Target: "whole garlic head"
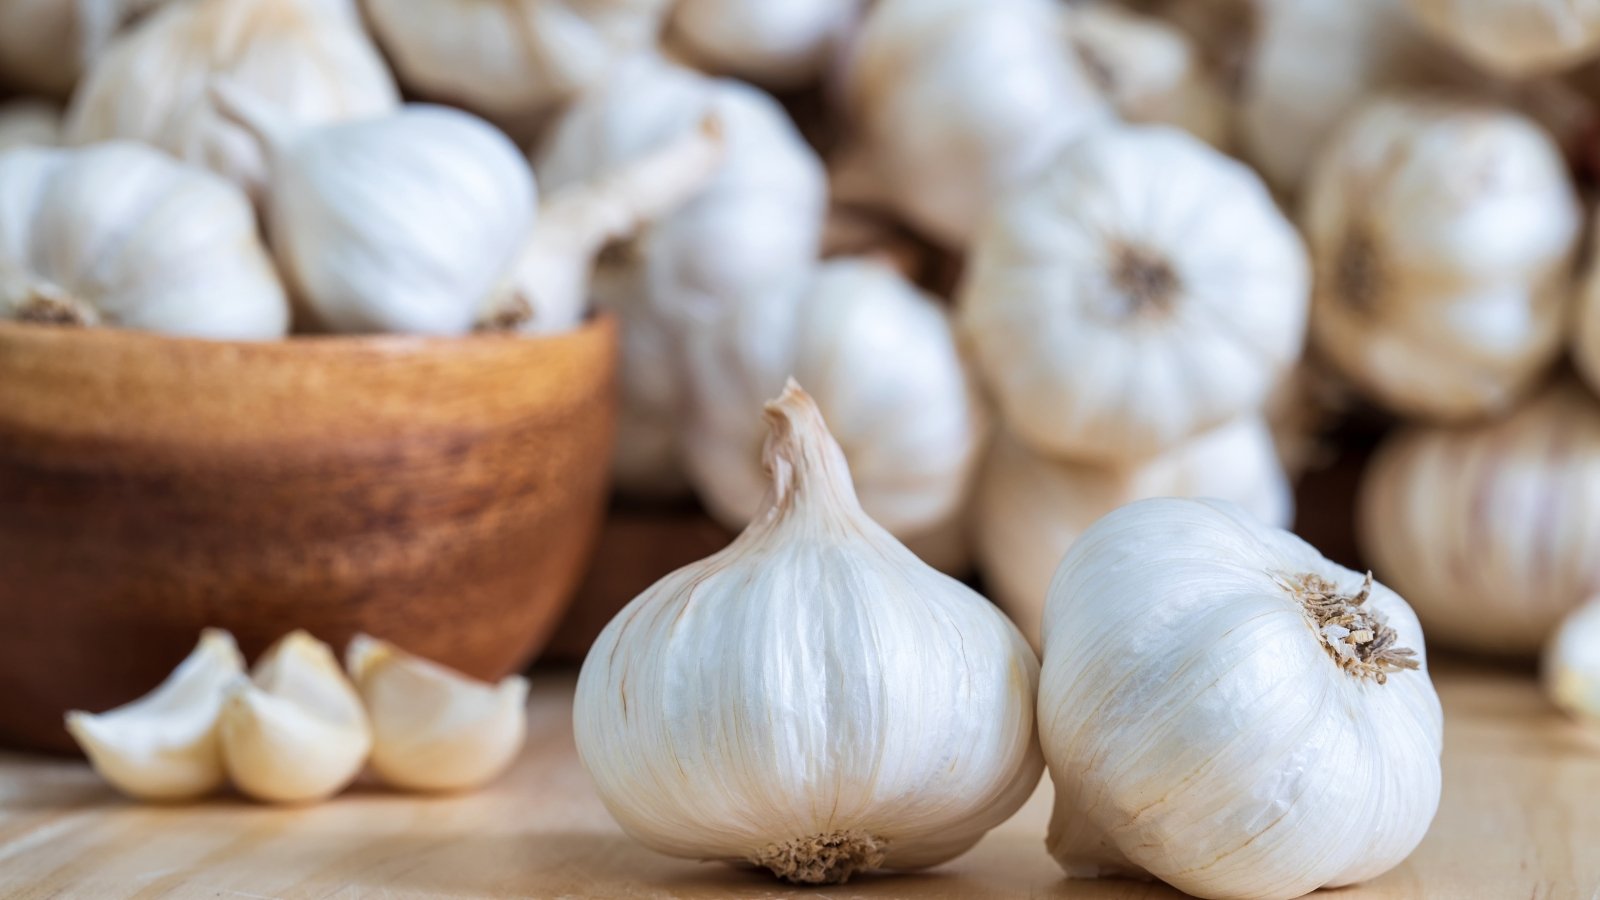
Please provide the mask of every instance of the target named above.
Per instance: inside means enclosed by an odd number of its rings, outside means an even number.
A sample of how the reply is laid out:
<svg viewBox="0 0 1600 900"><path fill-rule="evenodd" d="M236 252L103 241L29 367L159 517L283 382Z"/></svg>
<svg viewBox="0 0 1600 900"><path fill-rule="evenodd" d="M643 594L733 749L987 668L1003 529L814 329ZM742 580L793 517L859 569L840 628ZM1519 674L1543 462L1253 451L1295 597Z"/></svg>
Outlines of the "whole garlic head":
<svg viewBox="0 0 1600 900"><path fill-rule="evenodd" d="M228 775L241 792L255 799L277 803L306 803L324 799L339 792L358 776L373 742L360 699L328 645L300 630L279 639L257 662L249 678L241 676L230 686L220 721L221 748Z"/></svg>
<svg viewBox="0 0 1600 900"><path fill-rule="evenodd" d="M399 105L397 89L376 49L350 13L328 0L206 0L168 4L114 42L87 74L68 111L67 138L76 145L122 137L139 140L216 171L258 194L266 177L261 148L248 132L218 112L207 89L221 77L255 92L289 121L304 126L384 114Z"/></svg>
<svg viewBox="0 0 1600 900"><path fill-rule="evenodd" d="M54 106L45 101L23 99L0 103L0 153L15 147L26 146L54 147L61 143L62 115Z"/></svg>
<svg viewBox="0 0 1600 900"><path fill-rule="evenodd" d="M520 676L509 676L497 684L484 683L370 637L360 634L348 645L346 662L369 716L374 737L370 762L375 773L392 786L414 791L443 792L473 789L493 780L514 762L525 740L528 681Z"/></svg>
<svg viewBox="0 0 1600 900"><path fill-rule="evenodd" d="M997 438L984 465L974 499L973 528L980 566L992 597L1036 648L1039 644L1043 610L1050 581L1067 550L1098 518L1130 502L1151 497L1214 497L1231 501L1269 526L1288 527L1294 513L1291 486L1279 462L1271 433L1259 416L1249 416L1193 437L1151 460L1114 468L1042 458L1006 433Z"/></svg>
<svg viewBox="0 0 1600 900"><path fill-rule="evenodd" d="M772 483L765 508L729 548L666 576L632 602L606 627L584 662L573 712L578 751L605 804L627 833L654 850L685 858L753 863L795 883L839 883L861 870L926 868L962 853L1015 811L1036 787L1041 770L1031 713L1037 669L1032 651L1000 613L970 589L924 565L863 513L855 499L846 462L810 399L794 385L766 409L772 433L765 452Z"/></svg>
<svg viewBox="0 0 1600 900"><path fill-rule="evenodd" d="M1433 98L1394 96L1369 100L1342 125L1313 170L1304 195L1303 223L1318 275L1312 315L1312 336L1328 362L1369 396L1396 411L1415 416L1461 418L1502 411L1530 387L1559 354L1572 259L1582 224L1576 193L1556 144L1532 121L1503 109Z"/></svg>
<svg viewBox="0 0 1600 900"><path fill-rule="evenodd" d="M1103 129L1070 145L1053 164L998 202L977 236L959 302L963 326L1011 431L1043 455L1112 464L1153 455L1201 431L1258 408L1301 353L1309 298L1307 262L1299 237L1253 172L1177 129L1154 125Z"/></svg>
<svg viewBox="0 0 1600 900"><path fill-rule="evenodd" d="M1600 55L1600 7L1586 0L1498 0L1488 3L1471 0L1405 0L1409 11L1432 33L1457 48L1476 63L1502 76L1519 77L1561 69Z"/></svg>
<svg viewBox="0 0 1600 900"><path fill-rule="evenodd" d="M0 153L0 318L66 325L102 325L216 339L264 340L282 337L289 327L289 303L258 233L254 211L244 193L227 181L138 143L111 142L75 149L20 148Z"/></svg>
<svg viewBox="0 0 1600 900"><path fill-rule="evenodd" d="M776 88L798 88L819 77L827 69L830 57L860 13L867 0L681 0L674 7L667 27L675 48L700 67Z"/></svg>
<svg viewBox="0 0 1600 900"><path fill-rule="evenodd" d="M1323 558L1314 548L1222 501L1155 499L1130 504L1098 521L1068 552L1051 586L1044 621L1044 659L1039 701L1040 737L1057 792L1047 845L1071 877L1128 874L1153 876L1198 897L1270 900L1367 880L1397 865L1419 843L1434 816L1441 791L1442 710L1425 668L1422 632L1406 602L1386 587Z"/></svg>
<svg viewBox="0 0 1600 900"><path fill-rule="evenodd" d="M980 216L1003 190L1027 179L1047 164L1066 142L1113 118L1090 75L1073 54L1062 52L1067 40L1060 10L1049 0L877 0L867 14L856 37L845 78L847 104L885 191L900 213L929 236L952 248L965 247Z"/></svg>
<svg viewBox="0 0 1600 900"><path fill-rule="evenodd" d="M1568 612L1600 590L1600 471L1600 404L1577 384L1561 381L1529 399L1505 418L1468 427L1410 426L1388 438L1371 461L1360 490L1358 532L1364 552L1384 579L1406 593L1436 643L1489 653L1533 656Z"/></svg>
<svg viewBox="0 0 1600 900"><path fill-rule="evenodd" d="M144 697L105 713L68 712L65 725L89 759L96 772L123 793L136 798L152 800L182 800L200 797L219 789L226 780L217 726L227 686L243 673L243 658L230 634L210 628L203 633L198 645L164 682Z"/></svg>
<svg viewBox="0 0 1600 900"><path fill-rule="evenodd" d="M1542 662L1543 679L1546 692L1556 706L1583 722L1600 726L1600 600L1592 599L1567 615L1544 650Z"/></svg>

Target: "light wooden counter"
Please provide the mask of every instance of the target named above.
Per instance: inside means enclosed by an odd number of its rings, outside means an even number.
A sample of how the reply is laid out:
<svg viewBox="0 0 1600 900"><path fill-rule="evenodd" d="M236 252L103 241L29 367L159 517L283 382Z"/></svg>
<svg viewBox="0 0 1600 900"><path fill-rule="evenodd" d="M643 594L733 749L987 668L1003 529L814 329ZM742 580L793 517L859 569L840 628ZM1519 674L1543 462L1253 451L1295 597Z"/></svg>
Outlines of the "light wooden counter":
<svg viewBox="0 0 1600 900"><path fill-rule="evenodd" d="M0 755L0 897L189 898L502 897L731 898L795 896L818 900L858 897L988 898L1008 897L1149 898L1179 896L1161 887L1129 882L1066 882L1042 847L1049 802L1047 784L1014 819L988 836L973 852L928 874L858 879L838 889L788 889L758 875L657 856L623 837L594 796L573 751L569 711L571 674L539 675L533 696L529 746L514 771L483 793L455 798L421 799L363 787L315 809L289 810L260 807L229 796L181 809L140 806L118 799L79 762ZM1446 711L1445 791L1442 808L1426 841L1405 865L1371 885L1330 894L1338 900L1377 898L1600 898L1600 740L1548 711L1530 676L1456 664L1435 673Z"/></svg>

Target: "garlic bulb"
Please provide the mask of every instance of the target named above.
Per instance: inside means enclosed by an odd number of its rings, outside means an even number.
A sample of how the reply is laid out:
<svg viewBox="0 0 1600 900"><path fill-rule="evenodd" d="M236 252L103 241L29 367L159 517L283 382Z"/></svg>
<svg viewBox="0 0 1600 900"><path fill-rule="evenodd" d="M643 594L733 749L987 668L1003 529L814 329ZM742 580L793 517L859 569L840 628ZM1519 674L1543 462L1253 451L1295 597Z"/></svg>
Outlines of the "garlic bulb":
<svg viewBox="0 0 1600 900"><path fill-rule="evenodd" d="M1585 722L1600 726L1600 600L1592 599L1566 617L1545 649L1543 657L1543 678L1546 691L1555 705L1567 713Z"/></svg>
<svg viewBox="0 0 1600 900"><path fill-rule="evenodd" d="M795 302L750 303L725 327L704 329L688 339L686 358L694 410L685 420L683 446L690 479L708 510L729 528L743 528L762 507L770 479L761 466L763 435L755 426L762 397L776 394L791 375L811 386L812 397L846 456L862 509L889 532L903 539L928 532L957 514L979 461L987 429L985 410L963 362L948 318L938 303L888 267L870 260L838 259L822 264Z"/></svg>
<svg viewBox="0 0 1600 900"><path fill-rule="evenodd" d="M1271 900L1371 879L1400 863L1421 840L1436 812L1441 786L1442 711L1426 670L1421 628L1404 600L1387 588L1324 559L1313 547L1223 502L1157 498L1125 506L1093 525L1067 554L1052 584L1045 612L1038 728L1057 795L1047 846L1072 878L1118 873L1153 876L1197 897Z"/></svg>
<svg viewBox="0 0 1600 900"><path fill-rule="evenodd" d="M849 472L814 403L793 383L765 412L772 429L765 456L772 481L765 508L729 548L668 575L637 598L609 624L589 653L580 675L573 714L578 751L607 807L627 833L656 851L687 858L752 863L796 883L838 883L863 870L924 868L958 856L1021 806L1038 782L1041 765L1031 723L1037 661L1020 635L993 607L965 586L928 568L863 513L854 496Z"/></svg>
<svg viewBox="0 0 1600 900"><path fill-rule="evenodd" d="M851 113L885 189L902 215L933 238L953 248L964 246L981 214L1001 191L1036 173L1069 140L1110 119L1109 110L1078 58L1062 51L1066 38L1059 9L1049 0L877 0L863 21L846 74L845 90Z"/></svg>
<svg viewBox="0 0 1600 900"><path fill-rule="evenodd" d="M408 790L434 792L472 789L492 781L514 762L525 740L528 680L513 675L496 684L482 683L432 662L404 652L384 642L360 634L347 648L347 665L369 715L374 738L371 759L373 769L386 783Z"/></svg>
<svg viewBox="0 0 1600 900"><path fill-rule="evenodd" d="M181 158L208 167L257 194L265 177L261 148L247 132L217 112L207 91L214 80L224 78L256 93L288 120L303 126L384 114L398 106L398 92L379 54L359 25L328 0L206 0L169 4L115 41L95 64L76 93L68 114L67 136L72 143L83 144L115 138L132 138L155 145Z"/></svg>
<svg viewBox="0 0 1600 900"><path fill-rule="evenodd" d="M1477 0L1405 0L1410 11L1431 32L1458 49L1476 63L1503 76L1518 77L1565 68L1600 55L1600 8L1587 0L1552 2L1545 0L1497 0L1488 4Z"/></svg>
<svg viewBox="0 0 1600 900"><path fill-rule="evenodd" d="M1200 431L1256 409L1301 353L1308 302L1308 265L1298 236L1252 171L1176 129L1154 125L1103 129L1072 144L1040 174L997 203L976 239L959 301L964 327L1010 429L1037 452L1089 462L1115 463L1150 456Z"/></svg>
<svg viewBox="0 0 1600 900"><path fill-rule="evenodd" d="M1532 656L1554 630L1566 613L1600 590L1600 557L1592 549L1600 544L1600 404L1578 385L1562 381L1536 395L1503 419L1466 427L1412 426L1390 437L1370 463L1361 488L1358 536L1376 571L1408 596L1435 642L1483 652Z"/></svg>
<svg viewBox="0 0 1600 900"><path fill-rule="evenodd" d="M55 146L61 143L61 114L56 108L47 102L35 100L14 100L0 103L0 153L18 146Z"/></svg>
<svg viewBox="0 0 1600 900"><path fill-rule="evenodd" d="M230 183L145 146L128 142L112 142L79 149L20 148L0 153L0 318L68 325L103 325L217 339L275 339L287 333L289 304L266 251L258 239L254 212L246 196Z"/></svg>
<svg viewBox="0 0 1600 900"><path fill-rule="evenodd" d="M676 48L701 67L777 88L796 88L821 76L832 52L865 4L865 0L680 0L673 9L668 27Z"/></svg>
<svg viewBox="0 0 1600 900"><path fill-rule="evenodd" d="M163 683L142 698L104 713L68 712L65 726L91 761L95 771L121 792L136 798L155 800L181 800L199 797L219 789L226 778L218 737L218 722L227 685L243 673L243 658L230 634L210 628L202 634L199 644Z"/></svg>
<svg viewBox="0 0 1600 900"><path fill-rule="evenodd" d="M1311 174L1304 197L1303 226L1318 274L1311 333L1330 364L1374 399L1404 414L1459 419L1503 410L1529 387L1558 356L1573 253L1582 227L1578 201L1561 153L1533 121L1497 108L1433 98L1393 96L1369 100L1341 126Z"/></svg>
<svg viewBox="0 0 1600 900"><path fill-rule="evenodd" d="M1152 497L1214 497L1231 501L1269 526L1288 527L1293 516L1293 496L1269 430L1259 417L1246 417L1191 438L1151 460L1113 468L1040 458L1007 433L995 440L979 479L974 504L974 534L980 565L992 596L1034 646L1038 648L1045 597L1056 568L1071 545L1100 517L1129 502Z"/></svg>
<svg viewBox="0 0 1600 900"><path fill-rule="evenodd" d="M408 87L435 99L459 103L493 116L538 116L552 110L601 77L627 55L652 46L669 0L365 0L364 5L370 24Z"/></svg>
<svg viewBox="0 0 1600 900"><path fill-rule="evenodd" d="M297 630L276 642L257 662L249 678L240 677L232 685L220 719L222 755L230 778L243 793L255 799L278 803L302 803L324 799L342 790L360 773L373 742L360 699L328 645Z"/></svg>

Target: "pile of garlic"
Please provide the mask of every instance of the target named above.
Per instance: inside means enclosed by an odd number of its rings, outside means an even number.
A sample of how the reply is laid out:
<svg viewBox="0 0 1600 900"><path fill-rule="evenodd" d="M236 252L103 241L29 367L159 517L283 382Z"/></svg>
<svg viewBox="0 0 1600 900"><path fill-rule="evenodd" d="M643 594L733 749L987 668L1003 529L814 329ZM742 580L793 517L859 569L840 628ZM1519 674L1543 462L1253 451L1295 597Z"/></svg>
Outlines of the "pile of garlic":
<svg viewBox="0 0 1600 900"><path fill-rule="evenodd" d="M101 777L127 796L150 801L186 801L212 794L229 782L248 798L267 803L302 804L327 800L351 784L368 766L381 782L408 791L435 792L473 789L497 778L514 760L524 741L528 682L516 675L495 684L482 683L363 634L351 641L343 670L329 646L303 631L290 632L266 650L249 672L231 634L209 628L188 658L160 685L144 697L105 713L69 712L66 725Z"/></svg>

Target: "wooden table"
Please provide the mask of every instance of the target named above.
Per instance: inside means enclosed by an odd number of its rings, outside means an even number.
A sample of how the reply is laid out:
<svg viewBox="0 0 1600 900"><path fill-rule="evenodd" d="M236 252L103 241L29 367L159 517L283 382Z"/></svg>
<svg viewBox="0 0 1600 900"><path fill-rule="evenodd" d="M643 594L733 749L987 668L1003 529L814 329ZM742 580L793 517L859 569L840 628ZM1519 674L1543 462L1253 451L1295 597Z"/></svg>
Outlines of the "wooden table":
<svg viewBox="0 0 1600 900"><path fill-rule="evenodd" d="M1067 882L1042 848L1050 796L1047 782L1021 812L962 858L926 874L858 879L840 888L797 890L727 867L664 858L629 841L607 817L575 757L570 726L571 672L538 675L531 703L530 743L517 767L495 786L468 797L419 799L364 786L316 809L273 809L228 796L190 807L154 808L120 800L75 761L0 755L0 896L127 898L553 897L680 898L802 897L817 900L862 897L985 898L1007 897L1150 898L1179 896L1164 887L1121 881ZM1337 892L1335 898L1600 898L1600 739L1548 711L1529 675L1455 663L1435 671L1446 711L1445 792L1440 814L1425 842L1407 863L1371 885Z"/></svg>

